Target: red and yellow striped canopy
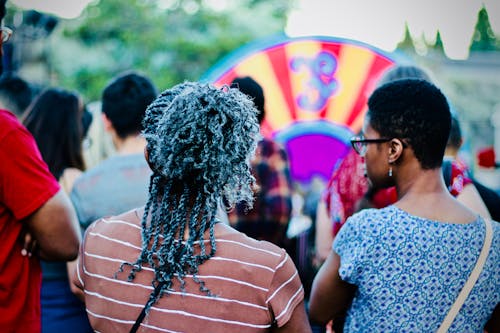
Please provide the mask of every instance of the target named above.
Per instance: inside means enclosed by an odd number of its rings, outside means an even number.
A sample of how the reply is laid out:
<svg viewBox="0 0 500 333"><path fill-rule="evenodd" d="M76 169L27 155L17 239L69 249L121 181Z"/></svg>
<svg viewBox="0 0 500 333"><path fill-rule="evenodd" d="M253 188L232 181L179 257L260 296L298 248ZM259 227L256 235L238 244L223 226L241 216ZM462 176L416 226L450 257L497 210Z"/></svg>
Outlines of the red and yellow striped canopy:
<svg viewBox="0 0 500 333"><path fill-rule="evenodd" d="M356 41L326 37L308 37L296 38L274 37L269 39L252 43L236 51L211 69L202 79L218 85L229 84L235 77L250 76L261 85L264 91L266 115L261 128L263 135L274 138L284 144L290 156L292 178L297 181L308 182L316 175L327 179L338 161L346 154L349 137L360 130L367 107L366 102L382 73L396 63L392 57L373 47Z"/></svg>

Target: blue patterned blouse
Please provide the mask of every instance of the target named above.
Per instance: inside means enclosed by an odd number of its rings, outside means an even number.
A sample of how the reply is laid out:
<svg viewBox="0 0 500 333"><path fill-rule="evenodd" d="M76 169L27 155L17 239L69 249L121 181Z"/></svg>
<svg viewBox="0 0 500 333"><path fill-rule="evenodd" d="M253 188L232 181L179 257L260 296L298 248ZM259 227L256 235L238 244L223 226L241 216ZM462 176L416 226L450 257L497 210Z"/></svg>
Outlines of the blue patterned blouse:
<svg viewBox="0 0 500 333"><path fill-rule="evenodd" d="M352 303L348 311L344 331L349 332L435 332L443 320L475 265L484 241L485 231L484 221L480 218L469 224L442 223L414 216L394 206L389 206L381 210L371 209L362 211L349 218L336 237L332 247L341 257L340 275L343 280L358 287ZM483 332L483 328L500 299L500 223L493 222L493 239L489 255L479 279L448 332Z"/></svg>

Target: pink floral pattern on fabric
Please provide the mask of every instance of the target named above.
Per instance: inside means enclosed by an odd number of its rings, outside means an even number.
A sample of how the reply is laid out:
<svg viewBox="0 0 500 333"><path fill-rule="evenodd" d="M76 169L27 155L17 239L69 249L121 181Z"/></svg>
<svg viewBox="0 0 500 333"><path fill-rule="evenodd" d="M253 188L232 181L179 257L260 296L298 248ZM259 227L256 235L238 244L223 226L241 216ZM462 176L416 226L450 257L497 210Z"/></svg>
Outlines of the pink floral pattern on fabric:
<svg viewBox="0 0 500 333"><path fill-rule="evenodd" d="M328 183L322 199L325 201L330 218L332 222L332 229L333 235L336 235L348 217L352 215L354 212L356 202L361 199L368 189L368 182L364 175L364 166L363 159L355 151L351 149L339 166L334 172Z"/></svg>
<svg viewBox="0 0 500 333"><path fill-rule="evenodd" d="M455 197L459 195L463 190L465 186L472 183L472 181L468 175L468 169L466 165L462 162L457 160L453 160L451 164L451 183L448 189L449 189L450 193Z"/></svg>

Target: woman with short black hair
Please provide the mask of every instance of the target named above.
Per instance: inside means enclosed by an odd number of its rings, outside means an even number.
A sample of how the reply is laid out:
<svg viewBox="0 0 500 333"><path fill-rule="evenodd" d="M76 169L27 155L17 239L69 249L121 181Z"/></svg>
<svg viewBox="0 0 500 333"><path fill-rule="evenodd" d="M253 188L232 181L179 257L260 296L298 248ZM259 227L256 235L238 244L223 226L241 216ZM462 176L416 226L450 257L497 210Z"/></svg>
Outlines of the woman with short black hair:
<svg viewBox="0 0 500 333"><path fill-rule="evenodd" d="M451 122L449 106L445 97L437 87L427 81L416 79L402 79L382 85L370 96L362 135L351 140L354 149L364 157L368 179L377 188L396 186L399 201L385 208L364 210L349 218L336 237L331 252L315 279L310 302L310 317L313 322L324 324L333 319L334 326L347 332L442 332L451 320L450 332L482 332L498 326L500 293L499 287L500 225L496 222L486 221L452 197L444 184L441 168ZM474 277L479 273L477 281L470 280L473 287L469 295L459 295L470 276ZM465 299L463 306L457 301L457 306L452 308L455 301ZM484 263L484 267L475 269L477 263ZM458 315L452 317L457 308Z"/></svg>

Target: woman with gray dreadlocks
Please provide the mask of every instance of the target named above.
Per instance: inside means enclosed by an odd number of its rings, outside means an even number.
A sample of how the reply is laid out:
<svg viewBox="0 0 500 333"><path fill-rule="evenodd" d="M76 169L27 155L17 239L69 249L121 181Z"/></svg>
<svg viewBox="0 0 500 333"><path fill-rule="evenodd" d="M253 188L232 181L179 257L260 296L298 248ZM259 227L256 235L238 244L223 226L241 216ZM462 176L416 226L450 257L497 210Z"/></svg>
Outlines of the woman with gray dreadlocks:
<svg viewBox="0 0 500 333"><path fill-rule="evenodd" d="M225 87L219 89L207 84L185 82L165 91L149 106L145 116L143 134L147 141L145 156L153 172L150 180L149 198L144 208L132 210L119 216L100 219L89 227L82 245L76 285L84 291L87 311L92 327L101 332L311 332L303 302L304 293L296 268L285 251L270 243L252 239L217 220L216 211L221 202L232 204L242 200L251 203L255 181L250 171L249 163L259 138L259 128L253 103L238 90Z"/></svg>

